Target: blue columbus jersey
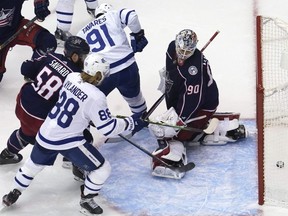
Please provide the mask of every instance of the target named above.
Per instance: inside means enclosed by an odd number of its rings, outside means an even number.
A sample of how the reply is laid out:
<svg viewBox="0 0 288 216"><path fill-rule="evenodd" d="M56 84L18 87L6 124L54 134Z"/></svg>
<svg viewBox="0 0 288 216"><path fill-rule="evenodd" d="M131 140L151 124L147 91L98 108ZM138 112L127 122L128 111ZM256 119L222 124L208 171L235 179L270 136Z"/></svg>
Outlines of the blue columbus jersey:
<svg viewBox="0 0 288 216"><path fill-rule="evenodd" d="M8 39L10 37L16 32L19 26L20 22L23 18L22 14L21 16L21 11L24 0L1 0L0 7L0 42L2 43Z"/></svg>
<svg viewBox="0 0 288 216"><path fill-rule="evenodd" d="M27 83L23 86L21 92L21 103L25 110L31 114L37 117L44 119L55 104L58 99L59 95L59 91L62 86L65 79L68 74L74 72L81 72L81 68L77 66L71 61L64 56L60 54L55 53L51 53L46 56L41 57L37 59L32 60L28 60L23 63L21 67L21 72L24 76L29 78L33 80L33 82Z"/></svg>
<svg viewBox="0 0 288 216"><path fill-rule="evenodd" d="M192 56L185 60L184 64L181 66L177 65L175 46L175 41L172 41L169 45L168 49L166 53L166 63L167 77L165 85L165 96L167 108L174 107L177 113L182 119L184 121L194 117L200 109L211 110L211 111L216 109L219 103L218 98L218 88L216 83L213 78L208 60L204 56L197 48Z"/></svg>

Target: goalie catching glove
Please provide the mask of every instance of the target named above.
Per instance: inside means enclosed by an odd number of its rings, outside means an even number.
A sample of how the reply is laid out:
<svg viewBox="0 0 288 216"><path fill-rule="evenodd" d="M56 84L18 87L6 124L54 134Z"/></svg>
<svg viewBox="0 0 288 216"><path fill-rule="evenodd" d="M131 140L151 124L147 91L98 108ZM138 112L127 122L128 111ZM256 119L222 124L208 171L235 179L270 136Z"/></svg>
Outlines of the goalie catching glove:
<svg viewBox="0 0 288 216"><path fill-rule="evenodd" d="M142 52L144 48L145 48L148 43L148 41L145 36L144 31L142 28L138 33L130 33L131 45L132 48L134 53L138 52Z"/></svg>

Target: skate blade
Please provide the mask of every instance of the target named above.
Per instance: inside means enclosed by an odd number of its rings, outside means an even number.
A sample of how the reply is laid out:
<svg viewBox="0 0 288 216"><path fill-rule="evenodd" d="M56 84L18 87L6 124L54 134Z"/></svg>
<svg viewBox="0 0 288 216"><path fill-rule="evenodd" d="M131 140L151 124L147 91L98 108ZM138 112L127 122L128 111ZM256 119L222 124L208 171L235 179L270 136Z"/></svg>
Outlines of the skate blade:
<svg viewBox="0 0 288 216"><path fill-rule="evenodd" d="M94 216L96 215L99 216L97 215L101 216L102 214L103 213L99 214L94 214L90 213L87 209L81 207L80 212L81 213L88 216Z"/></svg>

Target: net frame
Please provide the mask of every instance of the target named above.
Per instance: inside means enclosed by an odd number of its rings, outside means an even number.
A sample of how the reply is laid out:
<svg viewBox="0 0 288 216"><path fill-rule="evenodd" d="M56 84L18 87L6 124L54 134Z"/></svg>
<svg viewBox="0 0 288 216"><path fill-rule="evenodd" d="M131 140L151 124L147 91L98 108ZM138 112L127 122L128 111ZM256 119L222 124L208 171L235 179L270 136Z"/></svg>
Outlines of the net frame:
<svg viewBox="0 0 288 216"><path fill-rule="evenodd" d="M257 59L256 94L256 103L257 111L256 113L258 134L257 138L258 144L258 201L259 205L268 204L279 206L288 207L288 187L285 187L285 182L281 179L286 176L288 179L288 168L285 167L285 159L288 166L288 148L282 147L286 144L282 141L288 139L288 69L282 66L288 64L288 60L286 56L288 48L288 24L281 19L261 16L256 16L256 37ZM278 139L273 138L276 130ZM276 185L273 181L273 175L275 179ZM283 162L284 167L280 167Z"/></svg>

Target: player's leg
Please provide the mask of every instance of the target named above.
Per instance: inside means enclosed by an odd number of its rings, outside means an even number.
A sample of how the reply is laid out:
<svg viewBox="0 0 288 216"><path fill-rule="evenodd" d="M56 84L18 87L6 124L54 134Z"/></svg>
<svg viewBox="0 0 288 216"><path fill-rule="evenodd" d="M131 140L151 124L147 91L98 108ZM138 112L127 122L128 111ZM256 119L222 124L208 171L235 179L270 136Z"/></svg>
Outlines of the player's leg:
<svg viewBox="0 0 288 216"><path fill-rule="evenodd" d="M0 157L0 165L7 164L17 163L21 161L23 157L22 156L22 155L18 153L23 149L30 143L30 144L34 144L35 140L35 137L38 131L44 120L45 119L36 118L35 115L32 115L27 112L21 104L21 92L20 92L17 97L16 110L15 108L16 115L20 121L20 123L21 127L13 132L10 136L7 142L7 147L1 152Z"/></svg>
<svg viewBox="0 0 288 216"><path fill-rule="evenodd" d="M93 18L95 18L95 10L98 5L98 0L85 0L86 5L88 14Z"/></svg>
<svg viewBox="0 0 288 216"><path fill-rule="evenodd" d="M14 179L14 189L12 190L7 194L3 196L3 203L7 206L9 206L15 203L23 192L23 191L27 189L32 182L35 176L45 168L45 166L49 166L53 165L56 159L58 152L53 150L49 150L42 147L37 143L36 142L31 153L30 157L19 170L16 175Z"/></svg>
<svg viewBox="0 0 288 216"><path fill-rule="evenodd" d="M84 185L81 186L81 197L80 201L81 211L85 213L97 214L101 214L103 211L101 207L95 202L93 198L97 196L103 185L109 176L111 172L111 168L109 163L94 146L87 142L82 146L65 151L61 151L61 154L67 158L77 167L86 172L85 178Z"/></svg>
<svg viewBox="0 0 288 216"><path fill-rule="evenodd" d="M58 0L56 7L57 25L56 31L55 32L55 36L57 40L58 46L63 46L65 41L72 35L70 32L74 11L75 0Z"/></svg>
<svg viewBox="0 0 288 216"><path fill-rule="evenodd" d="M119 84L117 87L121 94L128 104L132 113L144 113L147 109L146 101L142 94L140 86L140 79L139 70L136 62L134 62L134 63L119 73L121 73L121 75Z"/></svg>

